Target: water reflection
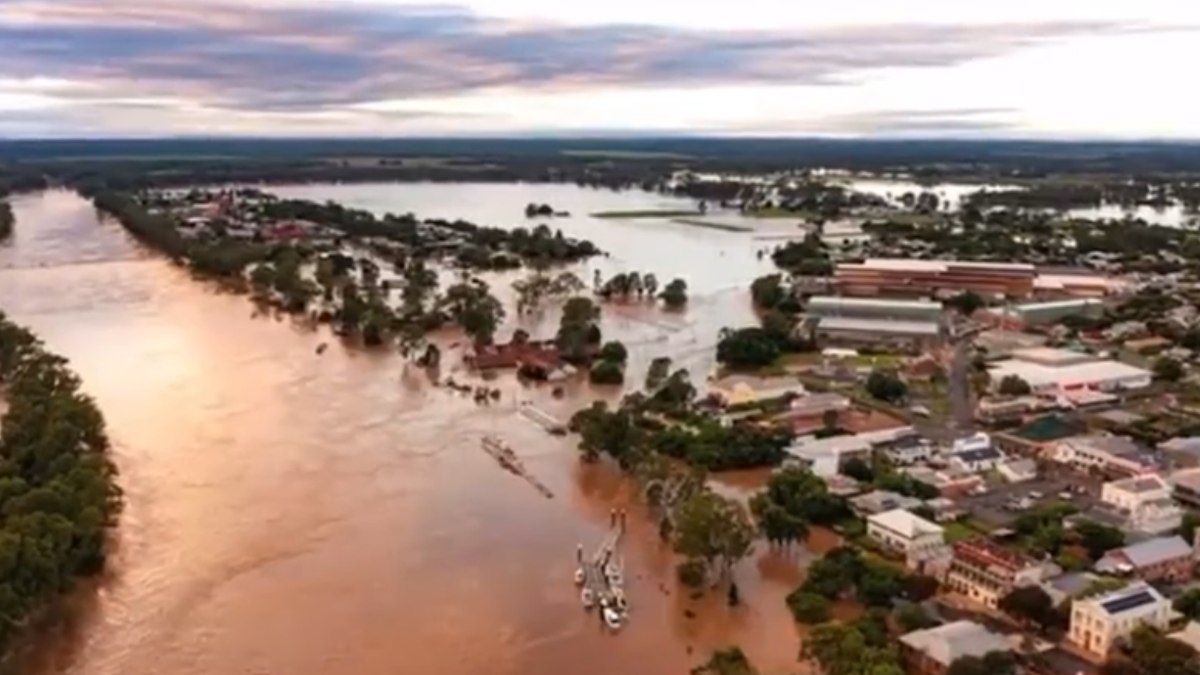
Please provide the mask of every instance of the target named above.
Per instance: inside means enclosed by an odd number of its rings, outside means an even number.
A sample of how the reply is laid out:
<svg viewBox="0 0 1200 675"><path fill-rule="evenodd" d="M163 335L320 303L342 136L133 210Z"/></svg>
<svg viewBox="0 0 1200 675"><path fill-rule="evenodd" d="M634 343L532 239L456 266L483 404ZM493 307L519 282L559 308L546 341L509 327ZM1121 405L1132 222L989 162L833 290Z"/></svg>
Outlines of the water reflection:
<svg viewBox="0 0 1200 675"><path fill-rule="evenodd" d="M503 400L489 409L427 384L395 358L335 346L319 357L313 350L322 338L288 320L254 319L246 299L217 292L133 244L115 224L98 221L88 205L71 193L51 192L14 199L18 236L0 251L0 307L39 332L53 349L69 357L106 414L128 500L109 578L97 594L81 593L84 610L22 657L28 672L100 675L250 673L322 674L483 673L534 675L684 672L710 649L738 642L770 673L794 663L798 639L783 602L805 553L768 553L765 547L737 570L745 605L731 610L718 595L694 600L676 591L672 557L620 476L605 466L580 466L571 440L552 438L514 412L517 399L531 399L562 415L584 403L585 385L562 401L502 377ZM673 333L660 327L661 311L642 308L606 312L605 332L634 342L632 373L661 353L695 350L683 360L703 375L710 357L702 348L719 326L751 320L744 293L716 290L757 269L750 245L684 229L650 256L628 239L618 257L683 265L698 279L717 278L679 320L690 327ZM575 546L600 540L613 504L630 507L632 535L624 547L634 616L625 631L613 637L580 609L571 580ZM477 445L484 432L503 435L559 497L549 501L499 468ZM695 267L674 257L692 247L725 251L731 269ZM578 212L583 208L556 192L535 199Z"/></svg>

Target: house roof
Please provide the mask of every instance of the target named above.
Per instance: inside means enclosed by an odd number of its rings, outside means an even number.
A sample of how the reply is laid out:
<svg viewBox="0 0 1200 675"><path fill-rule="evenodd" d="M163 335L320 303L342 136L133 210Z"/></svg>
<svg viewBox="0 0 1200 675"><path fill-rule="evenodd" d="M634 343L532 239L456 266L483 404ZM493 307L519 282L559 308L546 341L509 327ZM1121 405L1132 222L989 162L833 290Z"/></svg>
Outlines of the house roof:
<svg viewBox="0 0 1200 675"><path fill-rule="evenodd" d="M963 656L980 657L992 651L1010 651L1011 647L1002 637L991 632L982 625L965 620L955 622L932 628L910 632L900 637L901 642L916 650L921 651L936 662L947 666Z"/></svg>
<svg viewBox="0 0 1200 675"><path fill-rule="evenodd" d="M885 490L877 490L850 499L851 504L861 512L876 513L889 510L913 508L921 504L921 500Z"/></svg>
<svg viewBox="0 0 1200 675"><path fill-rule="evenodd" d="M1001 456L998 450L990 448L976 448L957 453L956 457L965 462L978 462L996 459Z"/></svg>
<svg viewBox="0 0 1200 675"><path fill-rule="evenodd" d="M1150 474L1148 475L1140 475L1111 482L1110 484L1115 488L1129 492L1138 494L1142 494L1171 489L1166 480L1156 474Z"/></svg>
<svg viewBox="0 0 1200 675"><path fill-rule="evenodd" d="M1182 537L1177 536L1161 537L1148 540L1108 552L1096 565L1097 571L1106 572L1117 571L1122 564L1131 565L1135 568L1143 568L1167 561L1191 555L1192 549Z"/></svg>
<svg viewBox="0 0 1200 675"><path fill-rule="evenodd" d="M869 516L867 520L907 538L913 538L925 534L941 533L943 528L904 509L899 508Z"/></svg>
<svg viewBox="0 0 1200 675"><path fill-rule="evenodd" d="M1143 582L1137 582L1123 588L1091 599L1086 602L1094 604L1110 616L1114 616L1153 604L1164 601L1164 597L1150 585Z"/></svg>

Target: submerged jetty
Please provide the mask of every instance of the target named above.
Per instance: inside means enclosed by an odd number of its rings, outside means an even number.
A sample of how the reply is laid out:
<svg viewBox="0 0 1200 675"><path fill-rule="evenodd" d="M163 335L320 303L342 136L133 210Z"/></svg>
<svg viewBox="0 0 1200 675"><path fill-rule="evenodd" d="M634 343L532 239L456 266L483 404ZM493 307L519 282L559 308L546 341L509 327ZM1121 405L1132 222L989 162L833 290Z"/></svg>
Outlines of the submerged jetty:
<svg viewBox="0 0 1200 675"><path fill-rule="evenodd" d="M536 477L529 473L521 459L509 445L497 436L487 435L482 438L482 447L486 453L493 457L503 469L523 479L548 499L552 499L554 495L552 491Z"/></svg>

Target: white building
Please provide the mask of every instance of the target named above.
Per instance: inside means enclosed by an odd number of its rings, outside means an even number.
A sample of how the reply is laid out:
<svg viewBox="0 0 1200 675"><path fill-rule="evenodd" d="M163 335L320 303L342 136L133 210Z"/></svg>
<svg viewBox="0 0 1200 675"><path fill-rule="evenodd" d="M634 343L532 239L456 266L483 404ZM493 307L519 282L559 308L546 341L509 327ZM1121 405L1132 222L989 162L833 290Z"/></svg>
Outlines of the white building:
<svg viewBox="0 0 1200 675"><path fill-rule="evenodd" d="M1153 459L1134 442L1126 437L1102 434L1090 434L1070 437L1057 442L1052 454L1052 460L1083 470L1092 470L1115 476L1133 476L1154 472L1157 467Z"/></svg>
<svg viewBox="0 0 1200 675"><path fill-rule="evenodd" d="M1033 348L1014 351L1011 359L998 362L991 368L990 375L992 384L997 387L1006 376L1014 375L1027 382L1036 393L1047 393L1059 390L1084 389L1093 389L1101 391L1116 391L1145 388L1151 384L1152 372L1110 359L1102 359L1092 355L1069 350L1048 348Z"/></svg>
<svg viewBox="0 0 1200 675"><path fill-rule="evenodd" d="M1119 590L1084 600L1075 601L1072 606L1069 639L1080 648L1102 657L1107 655L1118 641L1128 638L1138 626L1145 624L1164 630L1169 623L1172 610L1170 601L1151 586L1142 582L1137 582Z"/></svg>
<svg viewBox="0 0 1200 675"><path fill-rule="evenodd" d="M1177 529L1181 524L1183 512L1173 499L1173 490L1170 483L1157 474L1146 474L1106 483L1102 487L1101 500L1127 514L1127 520L1131 529L1151 534L1161 534Z"/></svg>
<svg viewBox="0 0 1200 675"><path fill-rule="evenodd" d="M944 544L943 528L904 509L895 509L870 516L867 519L867 535L889 549L911 555L926 551L943 548Z"/></svg>

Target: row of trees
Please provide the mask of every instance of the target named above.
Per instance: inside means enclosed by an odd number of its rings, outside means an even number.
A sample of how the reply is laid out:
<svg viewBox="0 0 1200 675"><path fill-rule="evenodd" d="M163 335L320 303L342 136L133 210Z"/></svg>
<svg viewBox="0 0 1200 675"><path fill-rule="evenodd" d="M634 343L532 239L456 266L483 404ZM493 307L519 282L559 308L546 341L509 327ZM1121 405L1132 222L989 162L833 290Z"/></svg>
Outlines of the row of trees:
<svg viewBox="0 0 1200 675"><path fill-rule="evenodd" d="M116 470L108 458L109 443L100 412L92 400L80 392L80 379L66 368L66 360L47 352L33 334L0 315L0 383L9 407L0 430L0 648L23 626L25 619L66 589L76 577L98 573L104 567L106 531L114 524L121 505L121 494L115 483Z"/></svg>
<svg viewBox="0 0 1200 675"><path fill-rule="evenodd" d="M0 201L0 242L11 236L13 230L14 218L13 212L10 204L6 201Z"/></svg>
<svg viewBox="0 0 1200 675"><path fill-rule="evenodd" d="M811 336L801 335L796 316L777 309L764 312L760 319L760 326L735 329L725 328L719 332L716 356L718 362L732 370L750 370L770 366L784 354L810 352L816 350L816 342Z"/></svg>
<svg viewBox="0 0 1200 675"><path fill-rule="evenodd" d="M890 609L897 600L903 599L912 602L920 602L933 596L939 586L936 578L920 575L909 575L892 564L862 556L856 548L840 547L831 550L809 566L804 581L787 598L788 605L797 621L804 623L821 623L829 619L830 602L851 593L858 602L869 608Z"/></svg>

